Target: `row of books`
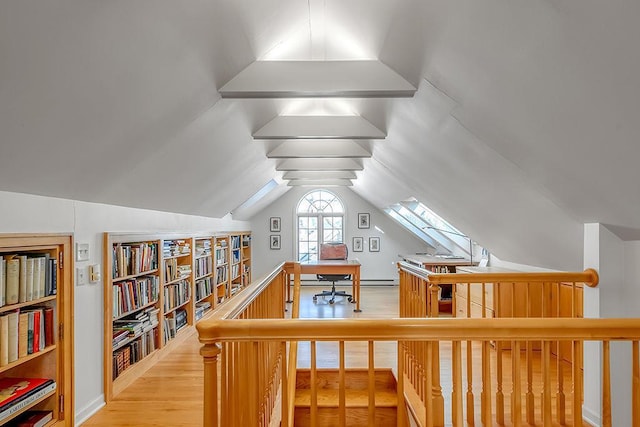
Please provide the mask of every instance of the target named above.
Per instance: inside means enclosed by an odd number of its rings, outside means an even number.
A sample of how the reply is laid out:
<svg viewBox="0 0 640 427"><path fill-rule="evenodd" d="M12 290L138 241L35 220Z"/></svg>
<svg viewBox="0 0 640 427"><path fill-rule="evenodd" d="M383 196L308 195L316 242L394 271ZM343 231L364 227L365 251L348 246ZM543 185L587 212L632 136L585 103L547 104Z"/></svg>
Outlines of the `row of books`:
<svg viewBox="0 0 640 427"><path fill-rule="evenodd" d="M215 251L215 255L216 263L217 266L223 265L227 263L227 250L226 246L224 247L217 247Z"/></svg>
<svg viewBox="0 0 640 427"><path fill-rule="evenodd" d="M32 307L28 309L18 309L8 313L0 317L0 366L4 366L16 361L20 358L42 351L48 346L53 345L55 341L54 332L54 311L52 307L44 306L42 307Z"/></svg>
<svg viewBox="0 0 640 427"><path fill-rule="evenodd" d="M231 248L235 250L240 248L240 242L241 244L240 236L230 236L231 242Z"/></svg>
<svg viewBox="0 0 640 427"><path fill-rule="evenodd" d="M56 381L46 378L18 378L6 377L0 379L0 423L2 423L16 413L22 410L56 389Z"/></svg>
<svg viewBox="0 0 640 427"><path fill-rule="evenodd" d="M57 259L46 253L12 254L0 256L0 306L27 302L37 300L57 293Z"/></svg>
<svg viewBox="0 0 640 427"><path fill-rule="evenodd" d="M233 250L232 253L232 263L236 263L240 262L240 250Z"/></svg>
<svg viewBox="0 0 640 427"><path fill-rule="evenodd" d="M239 277L240 273L240 265L238 264L231 266L231 276L232 280L234 280Z"/></svg>
<svg viewBox="0 0 640 427"><path fill-rule="evenodd" d="M213 282L212 278L208 277L207 278L196 281L195 286L196 296L196 300L200 300L212 294L213 290Z"/></svg>
<svg viewBox="0 0 640 427"><path fill-rule="evenodd" d="M212 273L212 260L209 256L204 258L200 258L195 260L195 271L196 277L201 277L208 274Z"/></svg>
<svg viewBox="0 0 640 427"><path fill-rule="evenodd" d="M156 301L159 299L159 276L145 276L135 279L113 283L113 296L112 300L113 306L113 317L116 318L121 316L125 313L132 311Z"/></svg>
<svg viewBox="0 0 640 427"><path fill-rule="evenodd" d="M191 250L190 243L185 240L165 240L163 243L163 257L167 257L183 255L189 254Z"/></svg>
<svg viewBox="0 0 640 427"><path fill-rule="evenodd" d="M165 260L165 282L170 282L176 280L180 278L188 277L191 273L191 264L178 264L178 259L173 258Z"/></svg>
<svg viewBox="0 0 640 427"><path fill-rule="evenodd" d="M158 325L159 309L155 307L149 307L144 310L142 310L125 318L113 321L113 348L115 349L119 347L121 343L131 338L134 338L153 329Z"/></svg>
<svg viewBox="0 0 640 427"><path fill-rule="evenodd" d="M195 245L196 255L197 256L201 256L210 255L211 253L211 243L209 239L206 239L202 240L197 240Z"/></svg>
<svg viewBox="0 0 640 427"><path fill-rule="evenodd" d="M179 330L183 327L187 325L187 314L186 310L182 309L175 310L174 316L169 316L164 318L164 335L163 339L165 344L176 336Z"/></svg>
<svg viewBox="0 0 640 427"><path fill-rule="evenodd" d="M207 301L201 301L203 302L196 303L195 314L195 320L196 322L200 320L204 315L207 311L211 309L211 303Z"/></svg>
<svg viewBox="0 0 640 427"><path fill-rule="evenodd" d="M158 256L156 243L139 243L135 244L117 244L113 246L113 269L112 274L114 278L130 276L157 269Z"/></svg>
<svg viewBox="0 0 640 427"><path fill-rule="evenodd" d="M188 281L184 280L178 282L164 287L164 311L166 312L172 310L172 309L185 303L189 300L191 296L190 291L190 287Z"/></svg>
<svg viewBox="0 0 640 427"><path fill-rule="evenodd" d="M115 379L120 375L128 368L148 355L157 348L157 329L151 329L150 331L144 332L136 339L125 346L115 351L114 352L112 358L113 361L112 378Z"/></svg>
<svg viewBox="0 0 640 427"><path fill-rule="evenodd" d="M216 272L216 283L221 284L219 283L224 283L227 281L228 277L228 269L226 268L218 268Z"/></svg>

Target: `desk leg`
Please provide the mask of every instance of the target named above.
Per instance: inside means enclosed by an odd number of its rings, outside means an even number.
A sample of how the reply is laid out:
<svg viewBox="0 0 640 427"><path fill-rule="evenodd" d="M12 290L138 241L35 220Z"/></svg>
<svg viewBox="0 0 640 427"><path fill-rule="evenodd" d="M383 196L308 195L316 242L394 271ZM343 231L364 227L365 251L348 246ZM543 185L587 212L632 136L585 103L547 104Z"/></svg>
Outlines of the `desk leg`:
<svg viewBox="0 0 640 427"><path fill-rule="evenodd" d="M285 284L286 288L286 303L291 303L293 302L291 298L291 275L287 273L286 276Z"/></svg>
<svg viewBox="0 0 640 427"><path fill-rule="evenodd" d="M356 307L353 311L356 312L361 312L360 305L360 275L359 268L354 275L353 278L353 284Z"/></svg>

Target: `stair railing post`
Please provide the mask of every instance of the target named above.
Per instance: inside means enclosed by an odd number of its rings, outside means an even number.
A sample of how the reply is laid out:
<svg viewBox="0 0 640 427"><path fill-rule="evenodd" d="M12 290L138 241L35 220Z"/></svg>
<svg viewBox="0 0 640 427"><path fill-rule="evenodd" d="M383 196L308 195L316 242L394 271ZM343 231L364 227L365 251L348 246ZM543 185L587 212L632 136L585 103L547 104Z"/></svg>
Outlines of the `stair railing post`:
<svg viewBox="0 0 640 427"><path fill-rule="evenodd" d="M210 344L206 344L200 349L200 353L203 357L204 361L204 414L203 427L218 427L218 363L221 352L221 347L217 342Z"/></svg>

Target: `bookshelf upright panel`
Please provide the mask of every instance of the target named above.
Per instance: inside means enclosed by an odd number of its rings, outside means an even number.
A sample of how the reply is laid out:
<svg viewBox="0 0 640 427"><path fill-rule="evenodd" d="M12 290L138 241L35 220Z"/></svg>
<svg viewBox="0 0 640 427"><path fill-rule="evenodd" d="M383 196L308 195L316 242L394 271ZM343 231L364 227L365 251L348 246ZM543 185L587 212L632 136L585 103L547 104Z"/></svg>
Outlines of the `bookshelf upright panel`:
<svg viewBox="0 0 640 427"><path fill-rule="evenodd" d="M241 234L241 248L242 270L242 285L246 286L251 283L251 235L248 231Z"/></svg>
<svg viewBox="0 0 640 427"><path fill-rule="evenodd" d="M74 426L73 365L73 290L71 279L73 268L71 235L22 235L0 234L0 383L4 389L15 386L32 392L19 402L19 391L15 393L16 399L0 409L0 425L21 419L32 411L51 411L52 420L47 425Z"/></svg>
<svg viewBox="0 0 640 427"><path fill-rule="evenodd" d="M242 234L231 234L230 237L230 296L234 295L243 287L242 276L242 253L241 244Z"/></svg>

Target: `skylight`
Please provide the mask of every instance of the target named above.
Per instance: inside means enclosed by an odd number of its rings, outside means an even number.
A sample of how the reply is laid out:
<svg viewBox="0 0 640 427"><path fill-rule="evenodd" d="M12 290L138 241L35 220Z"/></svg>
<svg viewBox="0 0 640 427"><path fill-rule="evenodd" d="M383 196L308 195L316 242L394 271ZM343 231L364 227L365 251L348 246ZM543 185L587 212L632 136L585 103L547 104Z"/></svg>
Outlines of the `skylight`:
<svg viewBox="0 0 640 427"><path fill-rule="evenodd" d="M448 255L469 257L471 253L471 239L457 229L422 203L414 198L412 198L392 205L384 210L396 221L422 240L429 246L435 249L435 254L444 255Z"/></svg>

